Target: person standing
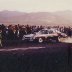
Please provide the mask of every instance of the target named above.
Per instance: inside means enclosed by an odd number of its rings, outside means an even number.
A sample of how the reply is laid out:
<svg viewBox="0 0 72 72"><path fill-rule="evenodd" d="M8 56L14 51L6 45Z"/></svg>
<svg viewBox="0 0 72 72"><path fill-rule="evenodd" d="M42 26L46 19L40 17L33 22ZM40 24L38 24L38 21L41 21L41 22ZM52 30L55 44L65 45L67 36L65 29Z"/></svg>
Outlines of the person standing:
<svg viewBox="0 0 72 72"><path fill-rule="evenodd" d="M2 30L0 30L0 47L2 47Z"/></svg>

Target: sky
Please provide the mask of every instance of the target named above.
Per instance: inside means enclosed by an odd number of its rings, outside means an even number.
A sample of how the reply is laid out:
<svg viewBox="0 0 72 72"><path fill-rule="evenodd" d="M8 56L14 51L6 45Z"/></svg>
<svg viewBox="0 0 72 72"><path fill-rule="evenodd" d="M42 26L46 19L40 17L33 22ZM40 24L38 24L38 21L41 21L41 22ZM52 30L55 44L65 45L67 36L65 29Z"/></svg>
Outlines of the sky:
<svg viewBox="0 0 72 72"><path fill-rule="evenodd" d="M28 12L48 12L61 11L68 10L72 10L72 0L0 0L0 11L4 10L15 11Z"/></svg>

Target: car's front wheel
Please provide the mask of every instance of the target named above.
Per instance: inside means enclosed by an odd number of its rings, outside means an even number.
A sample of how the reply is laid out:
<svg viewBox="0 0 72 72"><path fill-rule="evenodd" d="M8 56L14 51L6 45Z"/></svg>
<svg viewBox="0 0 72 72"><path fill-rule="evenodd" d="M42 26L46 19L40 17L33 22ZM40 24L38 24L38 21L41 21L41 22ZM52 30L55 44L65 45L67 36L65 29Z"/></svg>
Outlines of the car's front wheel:
<svg viewBox="0 0 72 72"><path fill-rule="evenodd" d="M41 38L39 38L38 41L39 43L43 43L45 41Z"/></svg>

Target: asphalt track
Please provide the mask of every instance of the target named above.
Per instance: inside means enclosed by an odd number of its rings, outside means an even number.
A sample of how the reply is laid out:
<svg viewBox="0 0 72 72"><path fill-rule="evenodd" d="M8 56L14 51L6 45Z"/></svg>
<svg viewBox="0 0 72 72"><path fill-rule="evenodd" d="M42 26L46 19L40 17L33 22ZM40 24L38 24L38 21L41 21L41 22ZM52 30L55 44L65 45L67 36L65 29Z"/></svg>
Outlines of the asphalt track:
<svg viewBox="0 0 72 72"><path fill-rule="evenodd" d="M21 45L11 46L5 47L0 49L0 72L72 72L72 45L71 43L67 43L67 41L72 40L69 38L67 39L61 39L63 40L59 43L36 43L30 42L24 43L26 42L19 44ZM71 53L69 58L68 54L69 55L68 49L70 49ZM68 62L70 57L71 60L68 64Z"/></svg>
<svg viewBox="0 0 72 72"><path fill-rule="evenodd" d="M0 48L0 51L12 51L16 50L14 51L20 50L24 50L33 49L37 49L46 48L59 47L64 47L68 46L68 42L69 43L71 44L72 42L72 38L68 37L69 38L64 38L60 39L60 42L58 43L51 43L53 42L48 43L44 42L46 43L41 43L35 42L37 43L33 42L21 42L17 44L9 46L6 46L2 48Z"/></svg>

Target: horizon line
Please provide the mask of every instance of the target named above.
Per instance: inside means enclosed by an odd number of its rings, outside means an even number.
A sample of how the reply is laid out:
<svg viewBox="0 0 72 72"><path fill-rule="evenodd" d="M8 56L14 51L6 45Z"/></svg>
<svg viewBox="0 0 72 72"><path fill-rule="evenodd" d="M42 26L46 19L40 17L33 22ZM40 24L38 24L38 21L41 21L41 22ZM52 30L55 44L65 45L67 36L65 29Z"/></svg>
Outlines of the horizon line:
<svg viewBox="0 0 72 72"><path fill-rule="evenodd" d="M43 12L48 12L52 13L53 12L57 12L68 11L72 11L72 10L64 10L52 11L31 11L29 12L25 11L13 10L0 10L0 12L7 11L16 12L20 12L24 13L22 12L28 13L32 13Z"/></svg>

